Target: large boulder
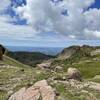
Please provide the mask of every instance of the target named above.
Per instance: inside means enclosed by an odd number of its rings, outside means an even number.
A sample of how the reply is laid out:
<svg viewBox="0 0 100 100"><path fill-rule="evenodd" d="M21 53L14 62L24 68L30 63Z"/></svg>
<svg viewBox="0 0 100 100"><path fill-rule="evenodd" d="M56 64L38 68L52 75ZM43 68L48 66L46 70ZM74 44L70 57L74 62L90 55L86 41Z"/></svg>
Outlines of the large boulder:
<svg viewBox="0 0 100 100"><path fill-rule="evenodd" d="M46 80L41 80L43 81L39 81L37 82L32 86L28 88L25 88L25 87L21 89L17 92L12 95L8 100L55 100L55 93L51 86L49 86Z"/></svg>
<svg viewBox="0 0 100 100"><path fill-rule="evenodd" d="M67 74L67 78L70 79L74 79L79 81L83 80L81 78L81 74L79 70L76 68L68 68Z"/></svg>
<svg viewBox="0 0 100 100"><path fill-rule="evenodd" d="M3 54L5 53L5 49L0 43L0 60L4 59L3 58Z"/></svg>

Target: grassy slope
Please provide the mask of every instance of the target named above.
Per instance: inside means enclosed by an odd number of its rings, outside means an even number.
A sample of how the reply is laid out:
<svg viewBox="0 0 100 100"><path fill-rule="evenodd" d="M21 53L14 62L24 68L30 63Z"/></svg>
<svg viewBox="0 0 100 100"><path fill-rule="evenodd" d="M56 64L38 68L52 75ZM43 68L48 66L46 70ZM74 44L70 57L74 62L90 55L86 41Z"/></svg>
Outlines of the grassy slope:
<svg viewBox="0 0 100 100"><path fill-rule="evenodd" d="M79 53L75 53L75 55L71 56L73 57L67 60L56 60L53 62L53 66L60 65L64 68L63 72L57 72L53 73L46 71L40 70L36 68L32 68L23 64L18 62L19 61L14 60L11 58L5 56L3 62L0 62L0 63L4 63L6 65L11 65L15 67L11 68L0 68L0 87L8 85L8 90L0 89L0 100L6 100L6 99L8 96L8 94L7 94L9 90L17 91L19 89L24 86L28 86L33 84L35 82L39 80L46 79L48 79L50 77L61 77L66 75L67 69L69 67L74 67L78 68L81 72L84 79L90 79L94 77L96 75L100 75L100 61L96 61L92 59L96 58L100 58L100 55L96 55L93 57L92 58L88 56L84 56L84 53L78 52ZM80 91L76 91L76 89L74 89L68 86L69 87L66 87L62 84L56 83L54 86L60 94L62 96L66 99L63 100L86 100L85 98L87 94L79 94ZM96 91L87 90L91 93L92 93L98 98L100 98L99 93ZM13 86L16 85L16 86L11 89L9 88ZM93 80L99 82L100 82L99 80ZM98 100L100 99L96 99Z"/></svg>
<svg viewBox="0 0 100 100"><path fill-rule="evenodd" d="M86 48L82 47L82 48L75 51L75 53L73 53L71 57L67 59L59 60L60 59L55 59L53 63L52 62L52 66L54 66L54 67L58 65L62 66L65 72L67 71L68 67L75 67L79 69L81 71L83 78L92 78L97 75L100 75L100 59L100 54L99 54L92 56L91 57L90 52L94 49L96 48L91 49L93 48ZM93 60L95 59L99 59L99 60Z"/></svg>
<svg viewBox="0 0 100 100"><path fill-rule="evenodd" d="M63 68L63 72L59 72L59 75L58 72L56 76L59 77L65 76L67 71L68 67L75 67L79 69L81 73L84 80L86 81L90 80L88 81L92 81L100 83L100 78L98 79L93 79L93 77L97 76L95 75L100 75L100 59L100 54L98 54L92 57L87 55L88 56L84 55L84 51L83 53L79 52L76 52L78 53L73 54L71 58L63 60L56 59L52 64L53 67L54 65L54 67L58 65L62 66ZM100 100L100 93L97 91L92 90L87 88L83 90L85 90L89 92L87 93L82 93L82 91L80 90L75 89L72 87L66 86L62 84L57 83L55 86L57 90L58 91L60 92L63 98L67 98L63 100L88 100L85 98L89 98L89 100L91 99L92 100ZM97 99L92 99L94 98L90 96L91 94ZM99 60L93 60L94 58L97 59L99 59Z"/></svg>
<svg viewBox="0 0 100 100"><path fill-rule="evenodd" d="M5 100L7 99L9 95L9 91L13 91L14 92L21 88L21 87L28 86L32 85L35 81L41 80L46 78L48 77L45 72L42 71L38 69L30 67L31 66L27 66L13 59L6 56L5 56L3 61L0 61L0 100ZM6 66L7 67L2 67L2 65Z"/></svg>

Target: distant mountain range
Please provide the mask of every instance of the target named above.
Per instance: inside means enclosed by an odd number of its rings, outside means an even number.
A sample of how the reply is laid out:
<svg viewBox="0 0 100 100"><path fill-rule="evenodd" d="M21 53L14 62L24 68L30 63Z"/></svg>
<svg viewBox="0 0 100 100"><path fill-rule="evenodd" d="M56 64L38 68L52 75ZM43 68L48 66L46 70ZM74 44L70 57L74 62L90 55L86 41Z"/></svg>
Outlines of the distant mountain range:
<svg viewBox="0 0 100 100"><path fill-rule="evenodd" d="M22 51L18 52L7 51L6 54L8 56L14 59L15 59L20 62L24 64L29 65L35 67L35 65L44 61L45 60L47 60L51 58L54 58L54 56L47 55L39 52L27 52L23 51L22 53Z"/></svg>
<svg viewBox="0 0 100 100"><path fill-rule="evenodd" d="M29 46L31 47L23 46L6 46L6 48L10 51L20 51L33 52L39 52L49 55L55 55L62 51L64 48L65 47L33 47Z"/></svg>
<svg viewBox="0 0 100 100"><path fill-rule="evenodd" d="M19 62L32 66L34 66L39 63L44 62L42 61L48 60L53 58L53 65L59 65L64 64L65 66L64 62L66 62L68 64L76 63L77 62L81 60L82 60L82 61L87 59L88 60L92 58L96 58L95 57L94 55L100 53L100 47L98 46L92 46L84 45L82 46L71 46L66 48L62 50L61 48L34 48L28 47L30 48L26 47L19 47L19 50L15 48L15 51L13 48L13 51L12 51L7 50L9 51L5 54L8 56L19 61Z"/></svg>

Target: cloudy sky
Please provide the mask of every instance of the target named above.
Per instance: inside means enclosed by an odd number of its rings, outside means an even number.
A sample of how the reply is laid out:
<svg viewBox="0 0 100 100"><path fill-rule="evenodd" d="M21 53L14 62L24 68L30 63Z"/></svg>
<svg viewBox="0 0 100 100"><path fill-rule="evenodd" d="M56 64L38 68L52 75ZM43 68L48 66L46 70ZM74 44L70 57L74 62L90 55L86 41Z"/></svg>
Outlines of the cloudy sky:
<svg viewBox="0 0 100 100"><path fill-rule="evenodd" d="M17 45L36 46L51 46L53 47L58 46L56 47L61 46L61 47L70 45L79 44L81 44L100 45L100 0L0 0L0 43L4 44L5 45Z"/></svg>

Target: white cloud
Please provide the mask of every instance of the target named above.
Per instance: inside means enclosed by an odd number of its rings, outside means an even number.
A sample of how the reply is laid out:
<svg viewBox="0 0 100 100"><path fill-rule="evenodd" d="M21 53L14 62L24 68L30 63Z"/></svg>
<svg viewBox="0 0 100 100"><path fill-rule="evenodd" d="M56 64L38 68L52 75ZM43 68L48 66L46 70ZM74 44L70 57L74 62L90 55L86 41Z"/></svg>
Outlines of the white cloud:
<svg viewBox="0 0 100 100"><path fill-rule="evenodd" d="M85 38L88 39L92 39L97 38L95 39L100 39L100 31L95 30L97 31L87 30L86 28L85 33Z"/></svg>
<svg viewBox="0 0 100 100"><path fill-rule="evenodd" d="M0 0L0 13L6 9L7 9L7 8L11 2L10 0Z"/></svg>
<svg viewBox="0 0 100 100"><path fill-rule="evenodd" d="M100 31L100 9L95 9L97 8L93 9L89 9L91 10L85 12L84 15L85 15L86 25L89 30L96 31Z"/></svg>
<svg viewBox="0 0 100 100"><path fill-rule="evenodd" d="M60 41L58 42L63 41L70 39L100 39L100 9L92 8L88 10L86 10L88 7L92 5L95 1L96 0L64 0L61 2L55 4L53 3L49 0L27 0L27 5L23 5L22 7L13 8L17 15L19 15L21 19L26 19L27 21L27 25L15 25L11 23L9 23L16 19L11 18L9 15L0 15L0 38L4 37L7 38L18 40L22 40L39 41L55 41L53 42ZM11 1L9 0L4 0L2 1L0 0L0 13L4 12L5 9L10 5ZM53 37L53 35L48 34L49 30L50 31L57 33L56 36ZM66 10L67 8L67 15L65 16L61 14L63 10ZM47 34L48 35L43 36L42 34L46 32Z"/></svg>
<svg viewBox="0 0 100 100"><path fill-rule="evenodd" d="M35 33L32 27L24 25L20 26L22 25L15 25L8 22L8 21L12 19L8 16L0 16L0 36L4 36L3 37L5 36L5 38L9 37L10 38L17 39L21 39L31 37L33 37L34 39Z"/></svg>
<svg viewBox="0 0 100 100"><path fill-rule="evenodd" d="M37 30L38 32L42 32L52 30L53 26L52 28L53 24L52 26L52 20L51 22L52 18L51 20L50 15L51 17L55 15L52 14L55 14L56 16L56 14L52 12L50 1L51 0L40 0L42 1L38 0L27 0L27 5L22 7L17 7L19 8L15 9L17 14L20 14L21 18L23 18L27 19L27 24L28 24L33 27L33 29Z"/></svg>
<svg viewBox="0 0 100 100"><path fill-rule="evenodd" d="M91 39L92 36L92 39L96 39L100 38L99 36L95 34L93 35L96 31L100 32L100 10L98 9L90 9L87 11L85 10L89 7L96 1L94 0L63 0L63 2L61 2L55 5L56 4L51 3L51 1L49 0L27 0L27 5L23 6L24 7L19 7L16 9L15 10L17 14L19 14L22 19L27 19L27 24L33 27L33 29L40 33L41 32L54 31L58 33L65 34L70 38L87 39ZM67 8L67 16L64 16L60 13ZM89 30L89 32L93 31L94 32L89 34L91 35L85 35L88 33L84 30Z"/></svg>
<svg viewBox="0 0 100 100"><path fill-rule="evenodd" d="M34 31L34 29L32 27L24 25L16 25L10 22L14 22L12 21L16 19L9 17L11 16L4 13L8 8L11 4L11 0L0 0L0 39L4 39L4 40L8 39L19 40L25 40L26 38L26 40L31 37L34 39L34 38L36 35L36 31Z"/></svg>

